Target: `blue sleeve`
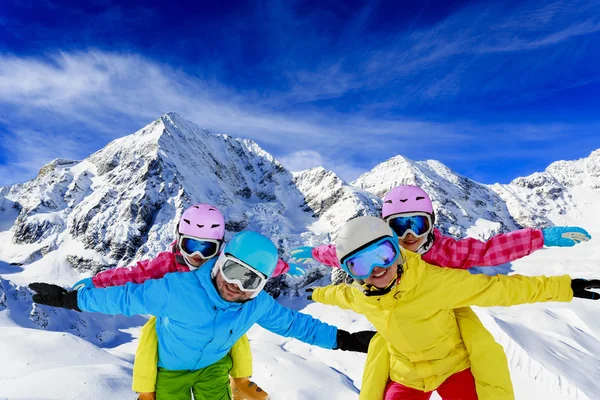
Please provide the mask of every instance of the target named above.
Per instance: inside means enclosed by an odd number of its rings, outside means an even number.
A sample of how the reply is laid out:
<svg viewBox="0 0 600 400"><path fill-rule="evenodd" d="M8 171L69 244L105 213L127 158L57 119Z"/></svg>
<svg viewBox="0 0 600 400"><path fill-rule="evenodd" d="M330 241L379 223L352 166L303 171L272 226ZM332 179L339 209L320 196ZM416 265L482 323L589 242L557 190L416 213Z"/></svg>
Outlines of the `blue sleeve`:
<svg viewBox="0 0 600 400"><path fill-rule="evenodd" d="M151 314L158 317L166 315L172 286L168 274L165 278L154 280L148 280L142 284L138 284L128 283L124 286L119 286L104 288L85 288L78 291L78 307L83 311L97 312L112 315L122 314L128 316L140 314Z"/></svg>
<svg viewBox="0 0 600 400"><path fill-rule="evenodd" d="M332 349L336 347L337 343L336 337L337 333L337 327L332 326L318 320L309 315L298 312L282 306L266 293L261 293L264 309L264 315L256 322L264 328L282 336L293 337L301 341L328 349Z"/></svg>

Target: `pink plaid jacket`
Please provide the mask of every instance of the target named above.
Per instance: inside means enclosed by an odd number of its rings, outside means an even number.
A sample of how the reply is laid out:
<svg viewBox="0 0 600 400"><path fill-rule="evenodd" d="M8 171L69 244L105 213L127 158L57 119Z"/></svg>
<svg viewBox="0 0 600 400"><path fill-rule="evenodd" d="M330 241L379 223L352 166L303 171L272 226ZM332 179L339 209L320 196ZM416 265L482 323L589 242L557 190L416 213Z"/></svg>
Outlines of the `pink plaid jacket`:
<svg viewBox="0 0 600 400"><path fill-rule="evenodd" d="M190 270L183 260L181 254L170 251L158 253L157 258L139 261L133 266L118 268L113 268L96 274L92 279L94 286L98 288L103 288L113 286L122 286L129 282L139 284L144 282L149 279L159 279L168 273L177 272L189 272ZM272 276L274 277L286 273L289 269L289 265L282 260L278 260L276 268Z"/></svg>
<svg viewBox="0 0 600 400"><path fill-rule="evenodd" d="M158 254L156 258L139 261L133 266L118 268L114 268L103 271L95 275L92 280L95 287L103 288L113 286L122 286L129 282L140 284L149 279L159 279L168 273L175 272L189 272L190 270L186 264L177 262L177 254L171 251L166 251Z"/></svg>
<svg viewBox="0 0 600 400"><path fill-rule="evenodd" d="M422 255L422 259L428 263L443 267L467 269L477 266L495 266L519 259L543 247L544 241L542 231L536 229L527 228L504 234L499 234L484 242L471 238L457 240L449 236L444 236L438 229L434 229L435 240L432 246L426 253ZM340 265L336 255L335 244L317 246L312 249L313 259L328 266L339 268Z"/></svg>

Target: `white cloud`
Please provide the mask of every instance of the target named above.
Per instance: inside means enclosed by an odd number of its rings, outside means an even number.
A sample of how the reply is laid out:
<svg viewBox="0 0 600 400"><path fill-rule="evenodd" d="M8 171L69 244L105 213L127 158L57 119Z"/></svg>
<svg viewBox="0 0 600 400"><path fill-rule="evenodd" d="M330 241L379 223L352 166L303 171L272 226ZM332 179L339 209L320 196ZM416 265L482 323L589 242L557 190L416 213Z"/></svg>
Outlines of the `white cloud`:
<svg viewBox="0 0 600 400"><path fill-rule="evenodd" d="M0 54L0 105L7 111L0 122L17 132L22 125L38 130L37 137L44 136L52 138L42 157L31 157L29 149L4 139L0 146L10 150L12 158L10 162L28 178L42 165L29 168L25 165L17 167L18 160L31 160L29 164L61 156L83 158L115 138L131 133L165 112L174 111L203 127L218 133L226 133L255 140L275 154L285 154L295 148L308 148L325 149L326 159L322 158L324 165L340 151L350 154L358 148L362 152L380 152L384 147L379 140L364 140L385 137L392 143L413 137L416 131L433 142L443 143L455 140L458 134L455 128L423 121L376 119L360 113L348 115L327 110L321 111L308 110L291 113L280 112L252 94L245 94L212 82L206 81L137 55L90 51L73 53L62 52L43 58L22 58ZM71 151L57 144L76 140L82 144ZM96 132L88 137L73 134L76 125L84 132ZM4 176L0 184L13 183ZM125 120L131 128L127 130L122 126Z"/></svg>
<svg viewBox="0 0 600 400"><path fill-rule="evenodd" d="M562 67L566 64L574 64L588 53L584 51L564 53L564 48L556 46L576 37L600 33L600 3L596 0L557 0L550 3L525 1L508 8L502 3L469 4L435 25L413 31L409 30L378 40L375 46L370 46L362 40L364 36L360 31L352 41L358 43L350 54L331 54L329 59L325 57L316 70L291 73L292 90L288 95L290 100L309 102L340 97L348 94L392 86L399 89L396 99L399 104L412 104L433 99L450 99L464 93L503 89L518 93L524 87L531 87L540 82L552 83L553 88L568 87L588 79L577 74L567 75ZM508 69L505 61L513 55L515 60ZM543 63L536 50L544 49ZM559 69L563 69L560 81L555 78ZM493 79L489 79L489 71L495 71ZM354 24L361 24L362 20L358 19Z"/></svg>
<svg viewBox="0 0 600 400"><path fill-rule="evenodd" d="M298 172L312 168L324 165L323 159L319 153L313 150L301 150L282 157L279 160L285 168L293 172Z"/></svg>
<svg viewBox="0 0 600 400"><path fill-rule="evenodd" d="M17 129L10 132L10 134L1 135L2 141L1 145L10 156L3 165L0 165L0 185L21 182L33 178L37 173L41 167L54 159L59 158L71 159L76 160L80 158L81 152L81 147L86 145L82 138L74 134L60 134L51 136L45 133L29 129Z"/></svg>
<svg viewBox="0 0 600 400"><path fill-rule="evenodd" d="M427 101L452 98L467 93L472 95L507 88L507 79L512 79L508 89L518 92L514 96L537 96L535 91L522 90L524 86L553 81L552 87L575 87L580 81L564 78L556 80L556 70L567 62L576 63L576 59L561 56L559 52L549 56L556 65L553 75L545 70L537 57L523 57L508 70L500 63L489 63L488 57L503 57L553 46L578 36L594 33L600 29L600 16L590 11L598 6L598 1L584 2L557 1L543 6L533 2L525 2L508 11L493 3L486 3L486 8L467 6L434 26L379 40L376 46L359 48L350 53L325 55L319 68L310 71L288 70L289 91L262 93L241 91L135 54L96 51L51 53L38 57L22 57L0 54L0 102L2 123L23 138L21 126L31 127L33 138L51 137L50 141L41 153L2 137L1 147L10 150L9 164L0 180L4 184L31 177L46 162L55 157L83 158L115 138L132 132L165 112L174 111L202 127L213 131L252 139L278 157L292 170L321 165L336 172L345 179L352 180L362 172L361 160L384 159L396 154L444 159L463 156L457 151L478 142L481 135L504 137L510 134L516 148L523 141L512 132L535 136L553 124L476 125L468 121L434 122L401 117L384 117L375 104L356 105L348 112L338 112L328 108L314 108L310 103L317 100L337 98L354 92L367 93L383 88L387 91L376 99L383 109L401 110L407 105L420 104L427 110ZM565 124L551 130L557 137L577 129ZM362 35L360 17L355 28L347 26L348 35ZM75 134L74 124L83 131L97 133L88 138ZM485 151L485 157L492 157L498 148Z"/></svg>

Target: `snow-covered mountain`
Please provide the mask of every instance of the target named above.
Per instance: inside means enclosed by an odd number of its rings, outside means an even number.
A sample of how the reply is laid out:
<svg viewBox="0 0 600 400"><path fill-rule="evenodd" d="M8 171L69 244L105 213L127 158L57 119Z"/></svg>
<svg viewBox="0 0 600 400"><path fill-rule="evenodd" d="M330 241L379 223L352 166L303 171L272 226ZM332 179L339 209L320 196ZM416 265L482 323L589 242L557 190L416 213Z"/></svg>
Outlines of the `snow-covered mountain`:
<svg viewBox="0 0 600 400"><path fill-rule="evenodd" d="M600 211L600 149L593 152L586 158L573 161L558 161L553 163L543 172L514 180L508 185L494 185L490 187L501 196L513 217L522 225L537 225L548 220L556 224L578 224L587 227L592 230L600 230L600 221L596 217Z"/></svg>
<svg viewBox="0 0 600 400"><path fill-rule="evenodd" d="M391 188L405 184L410 184L422 187L430 196L433 202L436 213L436 224L446 233L461 237L469 234L473 236L484 236L515 229L519 226L509 212L504 201L492 190L487 186L471 180L456 173L441 163L433 160L416 162L402 156L396 156L378 165L370 171L360 176L352 185L363 189L379 197L383 197Z"/></svg>
<svg viewBox="0 0 600 400"><path fill-rule="evenodd" d="M458 174L437 161L412 161L400 155L385 161L349 184L321 166L294 175L253 141L209 133L175 114L170 112L133 134L114 141L101 150L80 161L58 159L41 168L37 177L26 183L0 188L0 327L16 347L27 346L47 330L71 333L114 354L105 358L110 366L90 364L88 379L96 374L119 381L128 374L138 328L144 320L82 314L32 305L30 292L21 285L38 280L69 285L106 267L127 265L137 259L155 256L172 242L176 217L191 203L211 202L226 214L227 236L244 229L258 230L273 239L285 260L290 249L303 244L315 245L332 241L342 223L358 215L379 215L382 195L398 184L418 184L433 198L439 228L458 237L468 235L482 238L524 226L543 227L555 224L578 224L600 234L600 222L594 219L600 209L600 149L583 160L555 162L543 172L520 178L506 185L482 185ZM519 313L510 309L506 312L481 310L482 319L509 352L514 380L535 387L548 398L592 399L600 384L575 378L583 369L568 370L558 356L549 356L531 339L543 334L517 317ZM259 343L259 360L280 367L279 378L287 376L286 368L303 368L309 376L322 377L337 395L299 389L274 399L352 398L360 384L361 356L340 356L278 339L256 327L250 338ZM315 266L305 278L277 278L267 289L284 303L298 310L306 305L302 299L289 297L301 293L298 287L314 281L326 283L328 268ZM361 316L313 304L304 310L353 331L369 325ZM41 372L24 368L0 374L0 397L13 396L31 373L32 380ZM585 327L590 336L571 353L563 349L562 356L575 360L579 351L594 354L600 352L599 325ZM552 346L571 341L567 331L583 326L573 318L547 335L542 343ZM531 265L531 272L524 267L522 273L565 273L543 258L532 257ZM85 342L48 336L41 340L63 349L72 346L75 351L88 351ZM593 276L592 264L600 260L593 243L586 244L586 267L567 271ZM584 313L576 304L573 312L583 321L600 316L589 304ZM100 384L95 393L121 393L128 390L122 383L112 392L109 384ZM531 318L546 318L552 307L541 307L530 312ZM276 380L272 372L261 370L256 375L264 381ZM15 328L41 331L20 336ZM66 397L87 396L79 388ZM14 354L24 360L34 357L28 352ZM30 391L27 396L43 396L43 392ZM80 364L75 363L60 364L62 369ZM551 252L565 258L573 253ZM285 387L272 384L281 394Z"/></svg>

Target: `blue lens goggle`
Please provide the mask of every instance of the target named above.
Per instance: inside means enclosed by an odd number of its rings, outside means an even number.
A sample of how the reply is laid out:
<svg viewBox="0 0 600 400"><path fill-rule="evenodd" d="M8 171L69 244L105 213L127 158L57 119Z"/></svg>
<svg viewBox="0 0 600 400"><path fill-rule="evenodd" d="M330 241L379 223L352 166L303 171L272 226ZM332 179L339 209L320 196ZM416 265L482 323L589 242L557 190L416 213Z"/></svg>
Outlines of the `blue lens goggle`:
<svg viewBox="0 0 600 400"><path fill-rule="evenodd" d="M217 255L220 247L220 242L215 240L209 239L200 239L184 235L180 237L179 246L182 253L188 256L198 255L204 259L208 259L213 257Z"/></svg>
<svg viewBox="0 0 600 400"><path fill-rule="evenodd" d="M400 250L397 241L397 237L384 237L361 248L342 259L341 265L344 270L355 279L364 279L369 277L375 267L387 268L393 265L400 255Z"/></svg>
<svg viewBox="0 0 600 400"><path fill-rule="evenodd" d="M417 238L427 235L431 230L432 227L431 218L427 213L412 213L410 214L403 214L393 215L387 218L388 226L397 234L400 239L404 239L408 233L412 233Z"/></svg>

